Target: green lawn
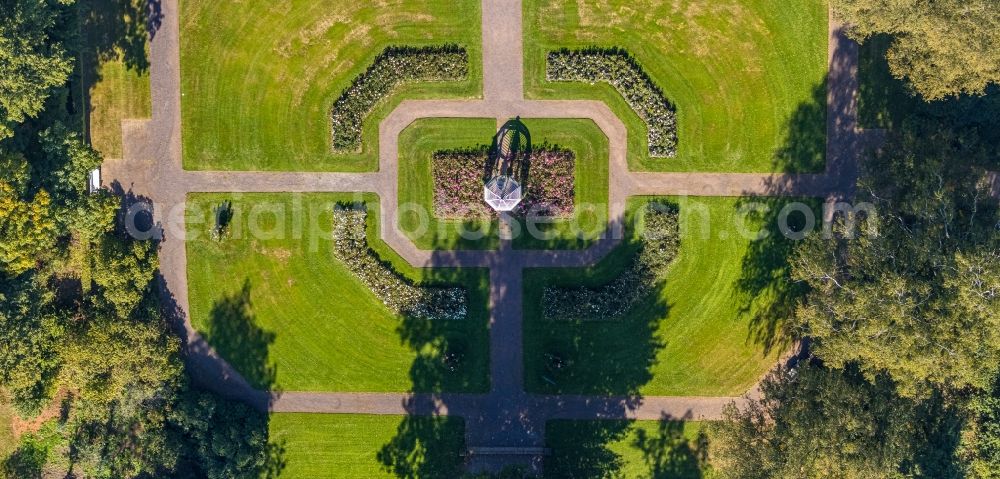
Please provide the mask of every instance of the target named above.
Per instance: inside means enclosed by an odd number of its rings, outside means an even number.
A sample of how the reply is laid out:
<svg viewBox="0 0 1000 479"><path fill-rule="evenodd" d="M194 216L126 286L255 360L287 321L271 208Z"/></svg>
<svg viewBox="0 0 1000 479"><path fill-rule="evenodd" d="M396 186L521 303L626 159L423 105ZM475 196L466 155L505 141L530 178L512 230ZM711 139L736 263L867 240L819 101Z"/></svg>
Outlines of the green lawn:
<svg viewBox="0 0 1000 479"><path fill-rule="evenodd" d="M123 158L121 120L149 118L151 113L148 72L140 73L127 67L120 61L110 61L101 65L100 71L101 80L90 89L90 135L92 146L106 158Z"/></svg>
<svg viewBox="0 0 1000 479"><path fill-rule="evenodd" d="M307 0L222 2L207 0L181 0L181 74L184 165L189 169L279 170L297 171L348 170L376 170L377 123L404 98L461 98L481 96L481 24L479 0L418 0L394 1L392 5L353 1L316 2ZM457 42L469 51L470 77L464 82L414 84L404 87L367 118L364 126L363 153L334 155L331 150L330 110L334 101L387 45L437 45Z"/></svg>
<svg viewBox="0 0 1000 479"><path fill-rule="evenodd" d="M698 479L716 477L706 459L709 442L707 423L675 420L649 421L626 421L622 420L580 421L559 420L548 422L546 426L546 444L553 452L545 461L544 477L561 478L592 477L619 477L633 479Z"/></svg>
<svg viewBox="0 0 1000 479"><path fill-rule="evenodd" d="M285 467L278 477L285 479L367 479L401 477L452 477L461 460L460 454L464 449L463 422L457 418L429 418L389 416L301 414L272 414L270 421L270 440L284 447ZM394 445L403 446L396 450L407 451L407 440L419 440L420 444L408 462L418 474L412 476L396 475L387 471L378 455L383 449L392 450Z"/></svg>
<svg viewBox="0 0 1000 479"><path fill-rule="evenodd" d="M400 226L420 249L495 249L498 245L497 226L495 221L479 220L464 221L439 219L434 216L433 207L434 188L432 174L432 156L436 151L477 147L484 144L489 145L497 129L497 120L493 119L419 119L401 132L399 142L399 177L398 192L401 215ZM484 232L481 239L466 239L460 234L461 230L472 232Z"/></svg>
<svg viewBox="0 0 1000 479"><path fill-rule="evenodd" d="M736 233L743 218L745 231L757 233L766 221L769 229L774 230L772 218L788 200L724 198L674 198L680 209L680 252L662 282L655 287L660 292L641 301L624 318L612 321L553 321L542 318L542 292L548 284L598 286L617 276L630 261L637 244L631 227L626 244L596 266L582 270L571 269L527 270L525 280L525 354L527 391L551 393L674 395L718 396L742 394L761 378L787 346L778 332L784 306L789 306L796 292L784 278L787 273L787 254L791 241L774 234L763 240L752 240ZM766 220L751 214L737 214L741 204L760 200L771 208ZM547 370L545 354L554 354L567 360L569 366L555 374ZM633 224L635 212L646 199L636 198L629 204L628 225Z"/></svg>
<svg viewBox="0 0 1000 479"><path fill-rule="evenodd" d="M824 168L825 122L825 76L827 68L827 1L819 0L789 2L782 0L696 0L670 3L657 0L525 0L524 7L526 89L530 98L591 98L605 101L629 127L629 162L633 169L683 171L760 172L777 171L820 171ZM645 126L610 85L544 81L546 52L563 47L578 48L592 45L625 47L634 55L677 108L679 148L677 158L648 158Z"/></svg>
<svg viewBox="0 0 1000 479"><path fill-rule="evenodd" d="M148 46L145 23L144 3L138 0L85 0L80 3L82 40L79 61L87 115L86 124L92 146L106 158L121 158L123 154L121 120L133 118L149 118L151 114L151 104L147 54Z"/></svg>
<svg viewBox="0 0 1000 479"><path fill-rule="evenodd" d="M434 153L442 150L489 145L497 127L494 119L423 119L415 122L402 132L400 138L400 164L399 201L403 212L401 226L418 246L425 249L496 249L498 241L496 222L483 220L464 221L436 219L432 213L425 217L429 220L426 228L419 228L423 217L419 212L432 212L433 192L431 160ZM576 212L574 219L535 225L548 237L540 238L531 235L522 221L521 234L514 244L516 248L561 249L585 247L602 232L607 221L607 202L609 151L607 138L592 120L572 119L521 119L528 130L533 148L546 144L572 150L576 157L574 181ZM462 239L460 228L470 232L487 231L482 239Z"/></svg>
<svg viewBox="0 0 1000 479"><path fill-rule="evenodd" d="M361 200L358 196L346 194L201 194L189 196L188 230L199 234L187 242L190 307L193 324L225 358L258 387L308 391L484 391L488 388L487 277L485 270L423 270L410 267L378 239L372 247L407 277L431 283L464 284L469 291L470 315L462 321L405 321L391 312L334 256L330 237L332 208L336 202ZM225 200L232 200L235 213L231 237L218 243L207 236L214 223L211 208ZM436 356L444 343L463 342L468 355L458 372L448 372ZM377 199L365 195L369 208L369 240L378 237ZM192 223L199 216L202 224Z"/></svg>

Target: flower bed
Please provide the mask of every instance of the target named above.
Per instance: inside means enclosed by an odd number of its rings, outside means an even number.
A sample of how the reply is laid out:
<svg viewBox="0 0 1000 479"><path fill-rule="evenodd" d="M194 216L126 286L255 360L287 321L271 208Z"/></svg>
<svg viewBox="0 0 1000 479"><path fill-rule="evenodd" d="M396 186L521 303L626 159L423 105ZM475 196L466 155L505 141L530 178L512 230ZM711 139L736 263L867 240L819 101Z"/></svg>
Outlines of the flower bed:
<svg viewBox="0 0 1000 479"><path fill-rule="evenodd" d="M375 253L368 247L366 233L366 210L351 208L339 208L334 211L334 253L389 309L400 314L429 319L465 319L467 312L467 300L465 288L460 287L425 287L415 285L401 276L386 263L380 260Z"/></svg>
<svg viewBox="0 0 1000 479"><path fill-rule="evenodd" d="M468 74L468 56L466 50L456 45L423 47L389 47L376 57L372 65L354 80L351 86L345 90L335 102L332 111L332 144L335 151L357 151L361 145L362 124L364 117L368 114L399 85L412 82L453 81L464 79Z"/></svg>
<svg viewBox="0 0 1000 479"><path fill-rule="evenodd" d="M591 320L616 319L626 314L636 302L652 292L658 279L663 276L676 254L679 246L677 209L661 203L649 203L644 211L646 227L640 250L630 266L620 275L609 283L596 288L580 287L569 288L561 287L546 287L543 293L543 313L546 319L569 320Z"/></svg>
<svg viewBox="0 0 1000 479"><path fill-rule="evenodd" d="M484 167L489 153L486 147L476 149L444 151L435 153L432 163L432 171L434 191L434 215L441 218L462 219L491 217L496 213L483 201ZM575 156L571 151L544 146L533 151L528 158L527 181L522 185L524 194L522 201L514 211L515 215L524 216L530 213L537 216L560 217L570 217L574 210L574 179Z"/></svg>
<svg viewBox="0 0 1000 479"><path fill-rule="evenodd" d="M635 59L625 50L618 48L592 48L578 50L564 49L548 53L546 75L549 81L584 81L592 84L601 81L611 84L625 99L632 108L647 125L649 155L655 157L675 157L677 140L675 108L666 98L661 90L652 80Z"/></svg>

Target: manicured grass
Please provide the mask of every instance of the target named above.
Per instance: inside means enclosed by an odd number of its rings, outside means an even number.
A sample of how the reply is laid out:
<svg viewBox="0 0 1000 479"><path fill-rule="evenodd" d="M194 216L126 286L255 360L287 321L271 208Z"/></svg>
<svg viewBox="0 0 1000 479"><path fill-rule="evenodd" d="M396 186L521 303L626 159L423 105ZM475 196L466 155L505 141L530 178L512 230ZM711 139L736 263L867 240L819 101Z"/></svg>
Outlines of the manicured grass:
<svg viewBox="0 0 1000 479"><path fill-rule="evenodd" d="M525 278L525 356L527 389L532 392L557 393L723 396L743 394L764 375L787 345L778 332L783 305L790 305L795 291L785 278L790 241L776 234L756 241L737 233L743 219L745 231L755 233L765 226L776 233L772 217L791 199L674 198L680 209L680 248L676 259L656 289L660 292L641 301L624 318L612 321L550 321L542 318L542 293L546 285L602 285L618 275L628 265L637 246L635 235L635 213L648 197L631 201L627 215L628 237L625 244L593 268L527 270ZM761 200L771 208L766 220L739 212L742 205ZM556 354L569 364L557 372L548 371L545 354Z"/></svg>
<svg viewBox="0 0 1000 479"><path fill-rule="evenodd" d="M634 479L644 478L697 479L716 477L707 461L707 448L710 444L706 423L675 420L651 421L627 421L621 420L579 421L560 420L548 422L546 426L546 444L553 452L545 461L544 477L618 477Z"/></svg>
<svg viewBox="0 0 1000 479"><path fill-rule="evenodd" d="M222 2L207 0L181 0L181 66L184 166L189 169L283 170L296 171L345 170L376 170L377 123L404 98L463 98L481 96L480 0L404 0L390 5L341 0L331 2L250 0L241 2ZM335 100L384 48L391 45L438 45L457 42L469 51L470 76L461 82L415 84L403 87L366 119L361 154L333 155L331 149L330 110Z"/></svg>
<svg viewBox="0 0 1000 479"><path fill-rule="evenodd" d="M472 148L485 144L489 145L498 127L496 119L423 119L415 121L399 135L399 180L398 191L401 216L400 226L417 246L423 249L495 249L498 245L497 222L484 219L466 221L439 219L434 215L433 206L434 187L431 169L434 152L451 149ZM483 236L476 239L475 232L481 232ZM463 236L462 231L471 233Z"/></svg>
<svg viewBox="0 0 1000 479"><path fill-rule="evenodd" d="M530 98L591 98L605 101L629 127L629 162L633 169L683 171L760 172L777 171L818 171L824 168L825 122L825 76L827 68L827 1L821 0L790 2L779 0L698 0L680 3L651 0L525 0L524 9L526 90ZM605 47L620 46L629 50L677 108L679 146L677 158L648 158L645 125L608 84L545 82L545 59L547 52L564 47L579 48L594 45Z"/></svg>
<svg viewBox="0 0 1000 479"><path fill-rule="evenodd" d="M151 117L151 111L148 72L140 73L127 67L120 61L110 61L101 65L100 73L101 80L90 89L91 110L90 115L90 133L92 146L106 158L121 158L123 154L121 121L126 119Z"/></svg>
<svg viewBox="0 0 1000 479"><path fill-rule="evenodd" d="M399 199L402 212L401 225L419 247L426 249L488 249L497 247L498 241L496 221L478 220L460 221L434 218L433 209L432 156L436 151L489 145L497 129L495 119L423 119L415 122L400 134L400 166ZM575 155L574 185L576 211L573 219L534 225L545 237L537 237L521 222L520 233L514 243L515 248L563 249L584 247L602 233L607 220L607 202L609 151L607 138L592 121L576 119L520 119L528 130L533 147L555 146L573 151ZM488 232L482 238L466 239L459 232L463 230L470 232ZM426 228L421 228L421 221L426 221ZM418 212L430 212L426 216Z"/></svg>
<svg viewBox="0 0 1000 479"><path fill-rule="evenodd" d="M376 197L344 194L201 194L189 196L188 231L198 233L187 242L191 320L220 354L258 387L310 391L483 391L488 388L487 277L484 270L413 269L377 238L378 210ZM389 311L334 255L331 237L332 209L337 202L364 201L369 205L369 241L381 257L414 281L442 284L462 284L468 289L470 310L466 320L428 322L403 319ZM233 202L234 214L231 237L217 243L207 235L214 226L213 207L226 200ZM437 354L447 342L465 342L466 359L457 372L447 371ZM197 214L203 223L191 223Z"/></svg>
<svg viewBox="0 0 1000 479"><path fill-rule="evenodd" d="M270 439L284 448L285 467L278 477L285 479L367 479L401 477L386 471L378 455L387 446L392 447L394 439L420 439L422 448L412 459L423 466L416 468L419 473L416 477L452 477L462 460L459 455L464 448L463 423L459 418L428 418L388 416L298 414L272 414L270 422ZM401 426L404 424L422 426L406 429Z"/></svg>
<svg viewBox="0 0 1000 479"><path fill-rule="evenodd" d="M134 118L149 118L151 114L151 104L148 68L148 44L145 23L144 4L137 0L85 0L80 3L82 40L79 59L88 115L87 126L92 146L106 158L121 158L123 154L121 120Z"/></svg>

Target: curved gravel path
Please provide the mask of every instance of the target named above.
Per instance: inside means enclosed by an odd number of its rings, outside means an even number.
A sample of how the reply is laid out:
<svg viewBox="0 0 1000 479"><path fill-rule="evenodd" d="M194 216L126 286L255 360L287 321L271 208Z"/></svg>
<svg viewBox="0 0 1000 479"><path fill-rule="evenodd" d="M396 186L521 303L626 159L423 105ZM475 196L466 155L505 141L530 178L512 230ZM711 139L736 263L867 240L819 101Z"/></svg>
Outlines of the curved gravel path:
<svg viewBox="0 0 1000 479"><path fill-rule="evenodd" d="M415 119L439 117L498 118L584 118L593 120L607 135L610 147L609 212L612 218L622 218L627 197L647 194L705 196L788 195L822 197L834 202L852 196L859 154L882 139L879 131L861 131L857 124L857 45L843 36L842 27L830 18L827 170L819 175L630 172L626 161L627 129L604 103L593 101L540 101L524 99L520 0L483 0L484 96L480 101L405 101L379 124L379 172L366 173L185 172L181 158L181 138L178 0L161 0L162 21L151 42L152 119L123 121L124 159L105 162L102 175L109 187L152 206L154 220L160 227L161 292L183 335L186 360L197 380L221 393L278 412L401 414L448 414L465 416L469 447L533 448L543 445L545 420L557 418L622 418L659 419L664 416L700 419L718 419L724 406L756 395L756 388L743 397L603 397L530 395L523 391L521 284L524 267L573 267L593 264L617 246L622 236L621 223L613 221L606 238L584 251L513 251L505 241L497 251L431 251L418 249L397 227L398 136ZM188 192L310 192L376 192L380 198L382 238L411 265L423 267L477 266L490 268L490 342L492 390L484 395L453 394L431 395L352 393L285 392L276 394L255 390L211 349L190 323L182 211ZM540 460L536 451L516 460L537 467Z"/></svg>

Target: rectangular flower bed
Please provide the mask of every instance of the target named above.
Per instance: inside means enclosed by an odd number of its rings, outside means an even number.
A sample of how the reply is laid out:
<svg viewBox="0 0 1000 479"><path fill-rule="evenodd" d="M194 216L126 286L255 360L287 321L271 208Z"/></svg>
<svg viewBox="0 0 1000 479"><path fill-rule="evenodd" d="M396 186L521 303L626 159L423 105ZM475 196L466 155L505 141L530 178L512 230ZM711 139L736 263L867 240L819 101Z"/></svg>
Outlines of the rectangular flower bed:
<svg viewBox="0 0 1000 479"><path fill-rule="evenodd" d="M463 219L492 217L496 214L484 201L483 192L489 148L484 147L477 149L443 151L435 153L432 163L432 170L434 190L434 202L433 207L435 216L448 219ZM574 212L575 155L568 150L544 146L529 153L524 178L515 178L522 183L523 199L513 213L517 216L531 215L561 218L570 217Z"/></svg>

